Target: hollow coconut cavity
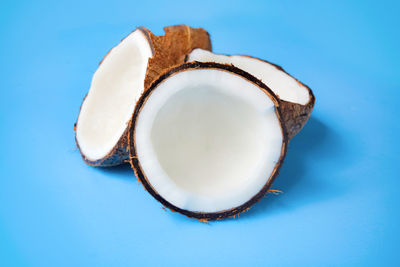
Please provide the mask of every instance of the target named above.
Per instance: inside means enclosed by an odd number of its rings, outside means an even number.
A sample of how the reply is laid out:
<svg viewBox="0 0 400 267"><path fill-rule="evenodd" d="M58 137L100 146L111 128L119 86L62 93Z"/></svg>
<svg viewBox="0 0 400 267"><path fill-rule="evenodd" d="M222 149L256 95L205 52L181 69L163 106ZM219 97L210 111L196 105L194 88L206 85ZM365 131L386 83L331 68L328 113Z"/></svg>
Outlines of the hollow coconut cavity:
<svg viewBox="0 0 400 267"><path fill-rule="evenodd" d="M185 25L178 25L164 28L165 36L156 36L143 27L138 28L121 41L118 45L111 50L101 62L93 77L90 89L82 104L76 125L76 142L83 158L88 165L99 166L111 166L121 164L129 158L127 143L128 125L133 113L135 105L139 97L161 72L175 65L183 63L185 55L195 48L212 49L208 33L202 29L194 29Z"/></svg>
<svg viewBox="0 0 400 267"><path fill-rule="evenodd" d="M247 209L261 198L266 193L277 174L285 156L287 145L287 135L281 116L278 99L268 87L253 76L233 66L214 63L193 62L184 64L170 70L157 79L139 100L132 118L129 139L131 163L139 179L147 190L166 207L190 217L206 220L212 220L233 216Z"/></svg>
<svg viewBox="0 0 400 267"><path fill-rule="evenodd" d="M281 67L267 61L252 57L243 55L227 55L215 54L209 51L201 49L195 49L187 56L186 61L213 62L225 64L231 64L249 73L257 78L267 85L279 98L283 117L288 133L290 139L296 135L302 128L310 117L315 102L315 98L310 88L291 76Z"/></svg>

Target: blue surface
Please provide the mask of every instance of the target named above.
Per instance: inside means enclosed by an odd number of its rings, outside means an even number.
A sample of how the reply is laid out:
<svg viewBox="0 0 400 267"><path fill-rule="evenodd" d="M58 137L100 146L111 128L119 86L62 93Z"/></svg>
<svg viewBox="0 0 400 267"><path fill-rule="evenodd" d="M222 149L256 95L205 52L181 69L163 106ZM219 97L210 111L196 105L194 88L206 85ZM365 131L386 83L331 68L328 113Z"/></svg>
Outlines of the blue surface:
<svg viewBox="0 0 400 267"><path fill-rule="evenodd" d="M399 266L400 220L399 115L400 66L399 1L262 1L250 3L231 1L187 1L93 2L69 1L3 1L0 5L0 84L1 88L0 135L0 266L7 266L186 266L239 266L320 265ZM279 196L269 195L239 218L205 224L163 209L139 184L128 166L111 169L92 168L84 164L75 146L73 127L83 97L88 90L92 75L103 56L136 26L144 25L160 35L163 26L182 23L204 27L211 33L214 52L247 54L264 58L281 65L313 89L317 100L312 117L302 132L291 142L283 169L272 188L285 191Z"/></svg>

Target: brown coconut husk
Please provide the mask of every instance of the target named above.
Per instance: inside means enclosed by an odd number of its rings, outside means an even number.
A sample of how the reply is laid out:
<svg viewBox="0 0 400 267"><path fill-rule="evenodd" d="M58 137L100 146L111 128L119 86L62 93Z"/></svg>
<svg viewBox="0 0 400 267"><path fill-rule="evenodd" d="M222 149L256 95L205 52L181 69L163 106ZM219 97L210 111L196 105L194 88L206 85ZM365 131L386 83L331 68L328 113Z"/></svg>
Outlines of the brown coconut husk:
<svg viewBox="0 0 400 267"><path fill-rule="evenodd" d="M129 145L130 163L138 179L147 191L165 207L169 209L173 212L178 212L190 218L194 218L204 222L212 220L218 220L230 217L236 217L241 213L246 211L265 196L269 191L276 191L269 189L279 172L284 160L287 150L289 140L283 117L280 101L276 96L271 89L255 77L244 71L231 65L208 62L204 63L200 62L189 62L170 69L163 73L157 80L153 82L149 89L145 91L137 102L134 113L130 122L128 141ZM245 203L237 207L231 209L218 212L207 213L190 211L179 208L175 206L162 197L152 185L148 181L146 175L142 169L140 162L137 156L135 138L135 129L137 118L148 98L161 82L171 76L183 71L191 69L220 69L242 77L258 86L262 91L268 95L275 105L275 112L280 122L283 138L282 143L281 154L268 180L261 190L253 197Z"/></svg>
<svg viewBox="0 0 400 267"><path fill-rule="evenodd" d="M144 27L136 28L144 33L153 52L153 57L149 59L144 85L145 91L158 76L164 71L172 67L183 63L186 55L196 48L201 48L207 50L211 50L211 43L209 35L207 31L201 28L193 28L186 25L176 25L163 28L165 32L164 36L157 36ZM128 126L124 133L114 147L104 158L94 161L88 159L82 152L77 141L76 142L78 148L81 153L83 159L88 165L95 166L106 167L119 165L129 160L128 143ZM100 65L110 52L107 53L107 54L99 64Z"/></svg>

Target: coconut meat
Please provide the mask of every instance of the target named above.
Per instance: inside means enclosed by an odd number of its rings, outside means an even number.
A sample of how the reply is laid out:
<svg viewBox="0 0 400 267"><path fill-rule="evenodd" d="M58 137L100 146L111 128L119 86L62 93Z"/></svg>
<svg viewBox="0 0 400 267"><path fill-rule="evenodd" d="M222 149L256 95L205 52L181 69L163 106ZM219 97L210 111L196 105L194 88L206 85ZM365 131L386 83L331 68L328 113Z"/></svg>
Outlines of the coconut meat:
<svg viewBox="0 0 400 267"><path fill-rule="evenodd" d="M273 101L260 87L240 76L226 71L215 69L198 69L179 72L161 82L145 101L137 117L134 132L136 154L147 182L160 196L176 207L195 212L218 212L238 207L251 199L267 184L281 156L283 143L283 134Z"/></svg>
<svg viewBox="0 0 400 267"><path fill-rule="evenodd" d="M152 49L148 40L142 30L138 29L130 34L108 53L98 68L93 77L90 89L88 94L82 105L79 117L77 122L76 137L81 150L85 157L92 161L104 158L116 145L126 129L133 112L136 101L144 90L144 83L148 61L152 54Z"/></svg>
<svg viewBox="0 0 400 267"><path fill-rule="evenodd" d="M264 83L281 99L286 101L306 105L310 100L310 94L306 87L300 83L290 75L279 69L275 66L265 61L250 57L241 55L235 55L229 56L225 55L215 54L209 51L201 49L194 49L189 55L187 61L212 62L227 64L231 64L253 75Z"/></svg>

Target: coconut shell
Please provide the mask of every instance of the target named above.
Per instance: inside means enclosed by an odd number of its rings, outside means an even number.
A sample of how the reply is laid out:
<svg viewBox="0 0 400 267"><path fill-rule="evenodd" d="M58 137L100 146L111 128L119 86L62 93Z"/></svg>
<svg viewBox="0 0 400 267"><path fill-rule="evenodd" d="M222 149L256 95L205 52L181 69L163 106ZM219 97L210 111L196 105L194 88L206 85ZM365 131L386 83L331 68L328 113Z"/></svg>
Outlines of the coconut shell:
<svg viewBox="0 0 400 267"><path fill-rule="evenodd" d="M170 69L165 72L151 85L149 89L144 92L136 104L135 110L130 123L128 140L129 144L130 163L138 179L147 191L165 207L174 212L178 212L190 218L195 218L202 221L217 220L223 219L229 217L234 217L243 212L248 210L253 205L259 201L269 190L273 182L278 174L286 154L289 141L283 118L279 100L270 88L255 77L244 71L231 65L208 62L204 63L200 62L189 62ZM162 197L152 185L148 181L137 156L135 138L135 129L137 118L148 98L161 82L171 76L180 72L191 69L216 69L223 70L242 77L258 86L262 91L268 95L275 105L275 112L280 122L283 138L282 143L281 154L267 182L258 193L245 203L237 207L231 209L218 212L207 213L188 211L175 206Z"/></svg>
<svg viewBox="0 0 400 267"><path fill-rule="evenodd" d="M306 85L302 83L287 72L280 66L271 62L254 57L246 55L238 55L236 56L246 57L265 62L273 66L279 70L285 73L291 77L296 80L299 85L306 88L309 93L309 101L304 105L296 103L283 100L277 94L278 100L279 98L283 118L286 128L288 132L289 139L292 139L304 126L308 120L310 116L314 106L315 102L315 98L313 93L311 89ZM232 55L220 54L229 57ZM185 59L186 63L188 60L188 55Z"/></svg>
<svg viewBox="0 0 400 267"><path fill-rule="evenodd" d="M309 87L298 80L292 76L287 72L280 66L276 64L269 62L265 60L262 60L263 61L272 65L279 70L282 71L297 81L298 84L303 87L306 88L309 93L309 101L304 105L292 102L287 101L280 99L278 95L277 96L279 100L283 118L288 134L289 139L291 139L304 127L311 115L315 102L315 97L312 91ZM255 59L261 60L257 58L252 57Z"/></svg>
<svg viewBox="0 0 400 267"><path fill-rule="evenodd" d="M145 81L145 88L148 88L153 81L163 72L170 67L184 63L186 55L196 48L202 48L211 51L211 43L209 35L203 28L192 28L186 25L176 25L164 28L165 34L164 36L156 36L146 29L145 28L141 28L148 38L150 43L153 44L153 48L155 52L153 57L149 59L148 68Z"/></svg>
<svg viewBox="0 0 400 267"><path fill-rule="evenodd" d="M192 28L186 25L176 25L163 28L166 33L162 36L156 36L144 27L136 28L145 34L153 53L153 57L149 59L144 84L144 89L145 91L156 78L164 71L172 67L183 63L186 55L196 48L201 48L207 50L211 50L211 42L208 32L201 28ZM76 143L84 161L89 165L94 166L106 167L119 165L129 160L128 143L128 127L115 146L104 158L94 161L87 158L82 152L75 136ZM101 65L111 50L110 50L98 65ZM85 101L85 97L82 103Z"/></svg>

